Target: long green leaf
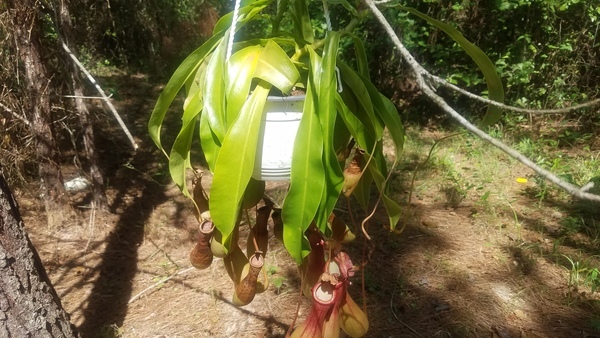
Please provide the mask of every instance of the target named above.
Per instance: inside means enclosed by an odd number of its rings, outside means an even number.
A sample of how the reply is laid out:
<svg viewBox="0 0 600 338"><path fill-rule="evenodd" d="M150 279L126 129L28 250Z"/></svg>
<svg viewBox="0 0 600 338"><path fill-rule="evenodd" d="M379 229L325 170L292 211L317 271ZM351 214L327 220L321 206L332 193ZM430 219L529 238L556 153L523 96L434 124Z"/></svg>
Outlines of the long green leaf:
<svg viewBox="0 0 600 338"><path fill-rule="evenodd" d="M309 13L307 0L294 0L294 5L296 20L296 29L302 36L303 40L310 44L314 43L314 34L312 25Z"/></svg>
<svg viewBox="0 0 600 338"><path fill-rule="evenodd" d="M161 93L153 110L148 123L148 129L150 137L159 148L164 152L160 137L162 125L166 114L175 97L189 78L194 76L195 72L202 62L205 56L219 43L222 38L223 34L219 34L212 37L200 47L187 57L176 70Z"/></svg>
<svg viewBox="0 0 600 338"><path fill-rule="evenodd" d="M260 82L242 108L238 117L228 130L216 161L210 199L209 204L213 221L218 230L222 233L224 244L228 250L231 246L231 236L237 221L244 192L252 173L255 159L260 127L264 106L270 89L270 85Z"/></svg>
<svg viewBox="0 0 600 338"><path fill-rule="evenodd" d="M259 57L263 48L260 46L255 45L240 50L233 54L228 62L227 69L227 76L225 77L227 109L226 117L223 123L225 127L237 118L241 107L247 99L249 94L252 81L257 65ZM224 101L222 97L220 101Z"/></svg>
<svg viewBox="0 0 600 338"><path fill-rule="evenodd" d="M402 154L405 137L405 133L404 128L397 110L395 106L390 99L380 94L381 99L385 107L386 108L380 111L380 116L385 123L391 136L396 148L396 158L399 158Z"/></svg>
<svg viewBox="0 0 600 338"><path fill-rule="evenodd" d="M193 138L197 114L195 114L192 118L185 121L172 147L169 158L169 170L172 178L185 196L190 197L186 182L186 169L190 167L189 154L190 156L190 149Z"/></svg>
<svg viewBox="0 0 600 338"><path fill-rule="evenodd" d="M223 142L227 129L226 93L225 82L225 62L228 32L224 39L217 47L211 56L206 69L206 73L210 75L205 77L204 90L204 102L203 113L206 114L211 128L219 140Z"/></svg>
<svg viewBox="0 0 600 338"><path fill-rule="evenodd" d="M167 112L174 99L183 86L193 78L196 71L205 58L221 41L227 30L231 26L232 16L231 12L220 19L215 27L213 36L201 46L189 55L180 65L174 73L163 90L154 108L148 123L148 131L151 138L158 147L166 154L161 141L161 131L164 119ZM240 28L274 0L243 0L237 27Z"/></svg>
<svg viewBox="0 0 600 338"><path fill-rule="evenodd" d="M255 179L251 177L247 185L243 196L242 205L242 209L249 209L255 207L261 200L264 196L265 190L265 181L260 181Z"/></svg>
<svg viewBox="0 0 600 338"><path fill-rule="evenodd" d="M352 136L356 141L359 146L363 149L372 149L376 142L374 134L376 132L369 133L366 128L358 118L351 111L347 104L352 104L354 100L350 94L342 92L336 95L336 106L339 114Z"/></svg>
<svg viewBox="0 0 600 338"><path fill-rule="evenodd" d="M195 77L190 77L190 81L186 82L186 98L183 104L184 112L189 104L193 104L195 102L203 102L203 92L200 87L203 85L206 74L206 67L207 63L205 59L198 68L195 73ZM199 107L202 108L202 105Z"/></svg>
<svg viewBox="0 0 600 338"><path fill-rule="evenodd" d="M370 76L367 57L365 48L362 39L357 36L353 34L347 34L352 38L354 45L356 59L358 74L370 80Z"/></svg>
<svg viewBox="0 0 600 338"><path fill-rule="evenodd" d="M338 156L338 161L341 162L340 165L344 162L340 160L339 155L343 152L345 152L352 137L350 132L345 123L343 119L339 115L336 119L334 129L333 145L335 152ZM336 107L336 111L338 106L337 95L336 96L336 102L335 100Z"/></svg>
<svg viewBox="0 0 600 338"><path fill-rule="evenodd" d="M369 192L370 192L369 185L373 180L382 195L382 201L387 211L390 222L390 228L395 229L401 214L401 207L387 195L386 169L386 163L383 157L378 156L373 159L369 165L368 171L369 175L363 174L361 181L355 190L354 195L364 209L368 206ZM404 140L404 130L397 111L393 103L378 92L374 85L372 85L368 79L361 77L362 80L372 102L374 110L378 117L382 119L389 131L395 146L396 159L402 152ZM380 142L376 154L381 154L381 144Z"/></svg>
<svg viewBox="0 0 600 338"><path fill-rule="evenodd" d="M277 11L275 16L271 18L272 28L272 35L277 34L279 31L281 21L286 12L288 12L289 8L289 0L278 0L277 3Z"/></svg>
<svg viewBox="0 0 600 338"><path fill-rule="evenodd" d="M402 207L396 202L392 199L385 193L382 196L382 200L386 210L390 224L390 231L394 231L402 215Z"/></svg>
<svg viewBox="0 0 600 338"><path fill-rule="evenodd" d="M361 78L368 92L376 114L383 121L391 136L395 146L396 157L398 158L402 152L404 141L404 130L397 110L391 101L382 95L368 79L361 76Z"/></svg>
<svg viewBox="0 0 600 338"><path fill-rule="evenodd" d="M214 173L217 158L221 147L221 143L210 127L207 114L201 114L200 119L200 124L199 133L202 151L207 163L210 170Z"/></svg>
<svg viewBox="0 0 600 338"><path fill-rule="evenodd" d="M266 46L268 42L273 42L282 47L287 46L291 50L296 47L297 43L296 44L297 38L290 34L285 32L275 37L267 38L260 38L245 40L238 42L234 42L234 50L239 50L247 47L256 45L260 45L264 47Z"/></svg>
<svg viewBox="0 0 600 338"><path fill-rule="evenodd" d="M382 197L382 201L384 205L389 218L390 225L390 229L394 230L400 218L402 209L398 204L387 195L387 186L386 177L385 162L384 158L376 156L369 164L368 169ZM375 151L375 154L381 154L381 147L380 149Z"/></svg>
<svg viewBox="0 0 600 338"><path fill-rule="evenodd" d="M383 133L383 125L376 115L367 89L362 79L348 66L342 62L338 62L338 66L340 70L342 79L344 83L344 91L341 95L347 95L346 91L352 93L357 103L355 111L352 111L365 127L367 131L373 131L377 140L381 140Z"/></svg>
<svg viewBox="0 0 600 338"><path fill-rule="evenodd" d="M295 32L287 32L280 31L277 36L272 39L282 39L286 42L276 41L276 42L281 45L288 45L293 46L297 49L300 49L301 44L303 46L307 44L308 44L302 37L302 36L295 34ZM289 44L290 40L293 41L293 44Z"/></svg>
<svg viewBox="0 0 600 338"><path fill-rule="evenodd" d="M254 16L271 3L274 0L242 0L239 11L237 25L237 29L241 28L247 22L254 18ZM213 30L213 34L221 33L230 28L232 24L233 12L229 12L218 20Z"/></svg>
<svg viewBox="0 0 600 338"><path fill-rule="evenodd" d="M315 216L320 203L322 194L325 184L325 174L322 162L323 148L323 137L317 114L315 110L315 100L316 93L313 85L309 82L306 93L306 99L302 117L296 137L294 145L290 182L290 188L283 205L282 216L284 223L283 240L287 250L297 263L301 264L303 259L310 251L310 245L304 234Z"/></svg>
<svg viewBox="0 0 600 338"><path fill-rule="evenodd" d="M296 67L287 55L285 51L275 42L272 40L268 40L260 55L254 76L270 83L284 93L289 93L294 85L298 82L300 75Z"/></svg>
<svg viewBox="0 0 600 338"><path fill-rule="evenodd" d="M373 182L373 178L369 169L365 169L363 173L352 194L354 195L362 209L366 212L368 210L371 194L371 185ZM363 155L362 163L366 165L366 160Z"/></svg>
<svg viewBox="0 0 600 338"><path fill-rule="evenodd" d="M195 84L190 87L192 89L189 94L184 104L184 109L182 119L182 127L176 138L169 155L169 170L172 178L185 196L190 197L187 187L186 173L188 168L191 168L190 157L190 150L198 115L200 114L202 107L202 98L201 91L194 88ZM197 71L194 83L203 76L203 66Z"/></svg>
<svg viewBox="0 0 600 338"><path fill-rule="evenodd" d="M501 79L496 71L495 66L483 51L465 38L460 32L450 25L437 20L413 8L409 7L399 6L400 9L407 11L425 20L443 31L463 48L468 55L472 58L482 72L485 78L487 86L489 98L494 101L504 103L504 90ZM480 124L481 127L487 127L499 121L502 117L502 110L494 106L488 106L486 114Z"/></svg>
<svg viewBox="0 0 600 338"><path fill-rule="evenodd" d="M333 143L334 137L335 125L337 114L335 103L337 85L337 81L335 69L340 37L337 32L328 32L325 39L325 43L323 49L322 60L312 48L308 47L310 55L311 80L315 85L316 92L318 93L318 99L316 107L323 136L323 164L325 172L325 186L321 200L321 204L317 212L315 220L318 228L324 233L327 228L327 222L331 213L335 206L342 188L343 178L342 170L338 161L335 147Z"/></svg>

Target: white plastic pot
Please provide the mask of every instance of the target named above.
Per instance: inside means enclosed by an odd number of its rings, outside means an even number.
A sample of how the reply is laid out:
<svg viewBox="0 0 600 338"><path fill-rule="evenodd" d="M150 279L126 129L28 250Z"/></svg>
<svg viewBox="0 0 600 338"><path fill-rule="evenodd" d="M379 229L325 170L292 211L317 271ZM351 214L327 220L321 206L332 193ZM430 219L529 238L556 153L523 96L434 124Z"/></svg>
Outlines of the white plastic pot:
<svg viewBox="0 0 600 338"><path fill-rule="evenodd" d="M265 112L262 123L261 130L261 135L257 149L254 171L252 177L258 180L267 181L272 181L289 180L291 171L291 166L294 142L301 119L305 98L304 94L300 96L289 96L285 97L269 96L265 106Z"/></svg>

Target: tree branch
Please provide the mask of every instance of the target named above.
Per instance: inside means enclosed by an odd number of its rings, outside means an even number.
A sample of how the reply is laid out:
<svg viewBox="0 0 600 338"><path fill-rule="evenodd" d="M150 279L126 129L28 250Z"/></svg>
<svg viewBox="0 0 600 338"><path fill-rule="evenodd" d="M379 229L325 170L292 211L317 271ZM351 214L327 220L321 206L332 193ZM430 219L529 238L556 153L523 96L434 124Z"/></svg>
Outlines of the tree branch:
<svg viewBox="0 0 600 338"><path fill-rule="evenodd" d="M97 99L102 99L103 101L103 97L90 96L86 96L70 95L64 95L61 97L70 98L75 98L88 99L92 100ZM109 98L111 98L112 97L112 93L111 95L106 96Z"/></svg>
<svg viewBox="0 0 600 338"><path fill-rule="evenodd" d="M472 99L507 110L521 113L540 114L563 114L575 110L600 105L600 99L597 99L580 104L569 107L556 109L533 109L521 108L508 105L491 100L472 93L446 81L446 80L432 74L425 70L425 73L421 74L435 83L451 89L460 93Z"/></svg>
<svg viewBox="0 0 600 338"><path fill-rule="evenodd" d="M493 145L530 168L543 177L569 193L574 197L591 201L600 202L600 195L585 192L594 186L591 181L582 188L569 183L561 179L549 171L539 166L515 150L492 137L472 124L446 103L444 99L435 93L435 92L425 80L423 76L429 74L412 56L409 51L405 48L392 27L372 0L364 0L367 5L384 28L403 58L409 65L415 76L417 84L426 96L428 97L448 114L468 130L479 137Z"/></svg>
<svg viewBox="0 0 600 338"><path fill-rule="evenodd" d="M177 276L188 272L196 268L190 267L183 270L181 270L171 275L160 280L154 284L148 287L137 294L130 299L127 304L130 304L139 298L144 294L150 290L164 283Z"/></svg>
<svg viewBox="0 0 600 338"><path fill-rule="evenodd" d="M25 117L18 114L7 106L0 102L0 107L10 114L15 118L19 120L29 127L31 127L31 124Z"/></svg>
<svg viewBox="0 0 600 338"><path fill-rule="evenodd" d="M81 70L95 87L101 96L102 100L104 101L111 111L131 143L134 149L137 150L138 146L131 134L126 126L112 103L109 98L93 77L85 67L81 63L71 51L67 45L61 40L61 44L63 48L75 63Z"/></svg>

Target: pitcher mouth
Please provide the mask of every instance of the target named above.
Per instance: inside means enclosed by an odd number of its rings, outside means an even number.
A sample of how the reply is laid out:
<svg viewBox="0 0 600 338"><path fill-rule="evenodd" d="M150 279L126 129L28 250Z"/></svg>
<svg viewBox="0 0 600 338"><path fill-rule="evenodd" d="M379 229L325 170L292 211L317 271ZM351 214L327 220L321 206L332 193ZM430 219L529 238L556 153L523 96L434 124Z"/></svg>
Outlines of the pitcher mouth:
<svg viewBox="0 0 600 338"><path fill-rule="evenodd" d="M320 281L315 287L313 291L313 300L317 302L322 305L328 305L334 303L336 295L335 290L335 286L328 282L324 282Z"/></svg>

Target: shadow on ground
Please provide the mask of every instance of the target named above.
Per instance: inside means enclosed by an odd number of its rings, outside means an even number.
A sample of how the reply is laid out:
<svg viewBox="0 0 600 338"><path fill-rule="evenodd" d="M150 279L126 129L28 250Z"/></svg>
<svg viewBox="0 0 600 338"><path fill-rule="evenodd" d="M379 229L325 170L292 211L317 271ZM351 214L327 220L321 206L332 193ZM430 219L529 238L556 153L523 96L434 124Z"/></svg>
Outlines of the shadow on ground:
<svg viewBox="0 0 600 338"><path fill-rule="evenodd" d="M478 227L472 219L477 206L451 208L443 200L436 202L435 194L443 195L441 191L427 193L423 201L413 198L414 204L408 213L405 205L406 228L401 235L390 234L383 225L387 223L382 209L371 223L370 230L375 249L365 272L365 281L355 281L351 291L357 301L362 298L361 288L366 289L367 305L372 324L368 337L590 337L600 337L597 324L600 313L600 301L589 297L573 302L566 292L567 281L560 274L564 269L542 254L535 256L521 249L525 241L517 241L505 230ZM548 227L552 220L547 217L529 218L518 213L518 218L524 225L524 230L539 235L539 226ZM394 199L405 200L412 172L399 172L397 181L391 184L401 193ZM358 257L364 257L362 244L354 243L348 248L357 263ZM410 163L401 164L400 168L416 168L414 156L409 158ZM522 202L534 205L536 198L525 198ZM588 254L596 253L597 248L584 248ZM546 234L541 237L553 240L552 235ZM432 140L420 140L432 144ZM572 243L574 248L579 248L578 244Z"/></svg>
<svg viewBox="0 0 600 338"><path fill-rule="evenodd" d="M373 237L374 250L364 271L364 280L355 277L350 291L357 303L361 305L364 287L371 324L368 337L532 337L591 337L600 335L589 328L589 322L597 317L593 303L581 302L572 306L564 306L565 294L548 281L543 269L536 260L530 261L526 253L519 250L521 243L513 243L500 236L488 240L486 236L495 230L477 228L471 221L471 210L463 208L449 209L441 202L435 202L432 196L441 192L432 190L428 199L415 204L402 220L407 226L401 235L391 234L384 226L387 222L383 209L369 222L369 234ZM143 135L140 149L126 168L122 162L108 182L117 191L111 205L112 211L120 216L110 235L99 266L100 274L94 285L85 310L85 319L80 329L84 337L96 337L113 325L121 327L129 309L128 302L132 295L132 282L138 270L138 246L144 241L144 227L153 209L168 200L163 182L157 182L154 175L160 171L155 164L165 159L146 138L145 123L151 109L146 98L157 96L146 87L146 92L132 92L132 99L121 106L131 114L128 119L137 135ZM282 330L288 324L242 309L237 310L264 322L266 336L270 336L274 329ZM410 172L399 172L393 185L397 200L406 200ZM346 248L357 265L366 258L362 241L358 240ZM522 220L535 232L536 221L520 215ZM418 157L413 157L400 168L415 168ZM287 277L292 287L297 286L298 282L291 274ZM228 302L223 296L217 296L218 302ZM103 154L110 156L111 148ZM496 245L499 237L503 245ZM186 292L195 292L187 287ZM366 215L357 214L358 219Z"/></svg>
<svg viewBox="0 0 600 338"><path fill-rule="evenodd" d="M162 167L156 164L165 158L154 145L147 135L146 124L152 108L153 101L148 99L157 96L156 92L144 78L138 79L127 77L113 79L120 87L120 100L115 104L124 117L125 123L129 126L139 145L139 149L132 155L127 148L128 142L119 129L115 127L116 123L108 123L110 131L104 130L99 133L99 145L101 157L107 172L109 187L114 192L109 207L111 212L120 216L106 240L106 246L101 257L101 262L95 269L101 273L95 282L84 310L84 322L78 327L83 337L96 337L122 326L128 310L128 302L132 295L133 280L138 270L138 248L144 240L146 223L155 207L167 201L166 188L166 175L160 172Z"/></svg>

